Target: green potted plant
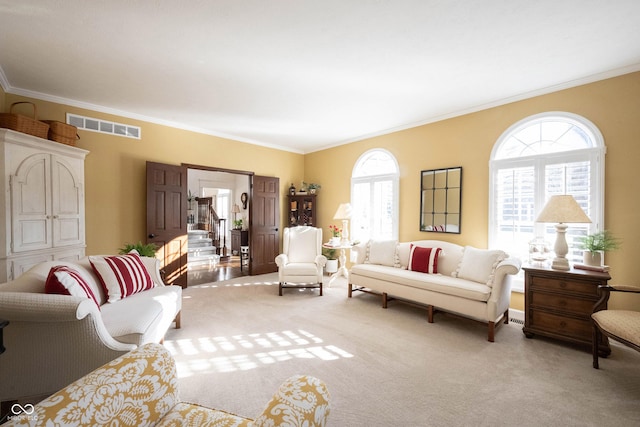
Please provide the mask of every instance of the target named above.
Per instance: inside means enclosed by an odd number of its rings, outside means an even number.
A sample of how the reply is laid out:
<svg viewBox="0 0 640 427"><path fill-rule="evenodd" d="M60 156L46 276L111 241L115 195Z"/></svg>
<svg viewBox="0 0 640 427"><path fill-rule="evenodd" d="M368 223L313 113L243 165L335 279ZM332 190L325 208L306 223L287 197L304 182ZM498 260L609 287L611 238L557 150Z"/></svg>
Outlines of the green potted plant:
<svg viewBox="0 0 640 427"><path fill-rule="evenodd" d="M578 238L579 242L579 248L583 250L583 260L584 264L592 266L601 266L604 264L603 256L604 252L611 251L620 248L620 240L614 237L611 233L605 230L599 232Z"/></svg>
<svg viewBox="0 0 640 427"><path fill-rule="evenodd" d="M129 243L125 244L122 248L118 249L120 254L126 254L132 251L132 250L136 250L140 256L151 257L155 257L155 253L159 247L154 243L144 244L141 242L136 243L138 244L133 244Z"/></svg>
<svg viewBox="0 0 640 427"><path fill-rule="evenodd" d="M243 226L243 220L241 219L236 219L238 220L233 220L233 225L235 230L241 230Z"/></svg>
<svg viewBox="0 0 640 427"><path fill-rule="evenodd" d="M322 250L322 254L327 258L327 262L325 266L325 271L329 274L334 273L338 271L338 266L337 253L336 249L324 248L323 246Z"/></svg>
<svg viewBox="0 0 640 427"><path fill-rule="evenodd" d="M316 183L311 183L307 184L305 183L308 190L310 194L315 194L321 187L321 185Z"/></svg>

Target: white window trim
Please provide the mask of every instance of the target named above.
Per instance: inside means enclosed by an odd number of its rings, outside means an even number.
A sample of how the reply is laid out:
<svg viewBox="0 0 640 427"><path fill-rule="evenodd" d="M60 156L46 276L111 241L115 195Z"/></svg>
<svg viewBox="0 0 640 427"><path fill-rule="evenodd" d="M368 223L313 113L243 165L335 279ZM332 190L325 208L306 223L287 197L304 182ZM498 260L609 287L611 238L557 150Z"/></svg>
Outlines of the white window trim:
<svg viewBox="0 0 640 427"><path fill-rule="evenodd" d="M498 170L510 167L518 167L533 165L536 169L544 165L556 163L555 159L560 158L564 161L579 161L590 160L594 170L598 169L598 173L592 173L591 178L592 193L598 202L592 207L590 233L604 229L604 216L605 162L606 146L601 132L593 123L584 117L573 113L558 111L551 111L538 114L527 117L510 126L497 140L492 150L489 165L489 211L488 236L489 248L494 248L496 244L496 236L494 231L496 226L495 218L496 180ZM521 128L533 124L537 121L552 117L560 118L586 128L590 131L594 139L595 147L578 150L571 152L547 153L542 156L538 155L516 158L494 160L499 148L510 136ZM512 279L512 291L524 293L523 274ZM536 206L542 209L544 201L539 199L539 194L536 194ZM542 228L543 224L534 224L535 229ZM544 186L544 183L538 183L539 186Z"/></svg>
<svg viewBox="0 0 640 427"><path fill-rule="evenodd" d="M391 181L393 190L392 205L392 216L393 220L392 233L392 239L399 240L399 184L400 168L396 157L388 150L380 148L374 148L366 151L357 159L352 170L350 194L354 195L354 188L356 184L365 182L368 183L372 183L382 181ZM369 156L373 152L383 152L393 160L395 169L395 173L389 174L374 175L354 177L357 168L363 159ZM351 201L352 205L354 203L352 195Z"/></svg>

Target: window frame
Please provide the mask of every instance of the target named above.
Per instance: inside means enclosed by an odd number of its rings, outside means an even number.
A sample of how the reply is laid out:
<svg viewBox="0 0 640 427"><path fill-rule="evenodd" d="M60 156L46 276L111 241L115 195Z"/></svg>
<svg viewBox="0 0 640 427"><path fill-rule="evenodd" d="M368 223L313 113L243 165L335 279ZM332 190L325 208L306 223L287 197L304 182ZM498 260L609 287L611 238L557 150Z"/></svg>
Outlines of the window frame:
<svg viewBox="0 0 640 427"><path fill-rule="evenodd" d="M527 167L531 166L534 170L534 207L536 216L542 209L546 201L545 196L546 191L544 170L549 165L585 161L590 163L589 199L591 204L590 217L592 223L588 225L589 233L604 230L604 192L605 166L604 157L606 153L606 148L602 134L592 122L581 116L571 113L559 111L552 111L529 116L519 121L508 128L498 139L494 145L489 162L489 209L488 240L490 248L498 248L498 224L497 215L499 210L497 206L498 188L498 174L500 170ZM573 150L544 153L520 157L495 159L502 145L513 135L529 126L554 118L578 126L586 131L591 141L592 146ZM524 292L523 277L521 273L513 281L512 291ZM537 236L544 235L544 229L548 224L534 223L532 239Z"/></svg>
<svg viewBox="0 0 640 427"><path fill-rule="evenodd" d="M365 183L370 185L371 194L372 197L375 186L375 183L391 181L392 194L391 199L391 218L392 222L391 233L391 239L398 240L399 236L399 182L400 170L398 162L395 156L387 150L380 148L374 148L368 150L359 156L354 165L352 170L350 191L351 197L351 204L355 212L357 209L354 197L354 189L357 184ZM394 172L390 173L356 176L358 169L370 156L376 152L382 153L389 158L393 162ZM358 233L353 233L352 220L349 225L351 227L350 234L353 238L358 237ZM369 236L369 239L374 238L374 236ZM371 196L370 200L374 200Z"/></svg>

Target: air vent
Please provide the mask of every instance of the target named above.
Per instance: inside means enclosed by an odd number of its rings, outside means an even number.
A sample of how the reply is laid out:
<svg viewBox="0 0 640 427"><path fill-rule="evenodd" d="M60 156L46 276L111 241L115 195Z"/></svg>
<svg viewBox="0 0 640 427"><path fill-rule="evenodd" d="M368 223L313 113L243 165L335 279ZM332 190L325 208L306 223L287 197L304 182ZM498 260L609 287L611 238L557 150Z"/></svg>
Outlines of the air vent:
<svg viewBox="0 0 640 427"><path fill-rule="evenodd" d="M139 127L98 119L67 113L66 118L66 123L75 126L79 129L120 136L136 139L141 139L141 128Z"/></svg>

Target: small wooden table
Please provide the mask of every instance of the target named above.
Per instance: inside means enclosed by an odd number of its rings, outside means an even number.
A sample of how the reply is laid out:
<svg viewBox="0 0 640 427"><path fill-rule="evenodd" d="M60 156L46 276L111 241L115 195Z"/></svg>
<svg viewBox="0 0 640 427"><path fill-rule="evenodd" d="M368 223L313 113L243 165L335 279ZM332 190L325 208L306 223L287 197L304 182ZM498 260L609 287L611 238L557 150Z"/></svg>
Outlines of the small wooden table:
<svg viewBox="0 0 640 427"><path fill-rule="evenodd" d="M346 250L351 249L352 245L351 243L346 244L342 244L339 246L332 246L326 243L321 246L327 249L340 249L339 263L339 267L336 273L331 276L328 283L328 287L330 287L334 280L343 275L348 281L349 274L346 265Z"/></svg>
<svg viewBox="0 0 640 427"><path fill-rule="evenodd" d="M611 278L609 274L584 270L572 269L568 271L554 270L547 267L524 266L523 269L525 273L525 324L522 331L528 339L538 335L545 336L569 342L586 346L591 350L593 343L593 323L591 316L594 307L600 298L599 285L606 285ZM600 344L600 353L604 358L611 353L607 337L603 335Z"/></svg>

